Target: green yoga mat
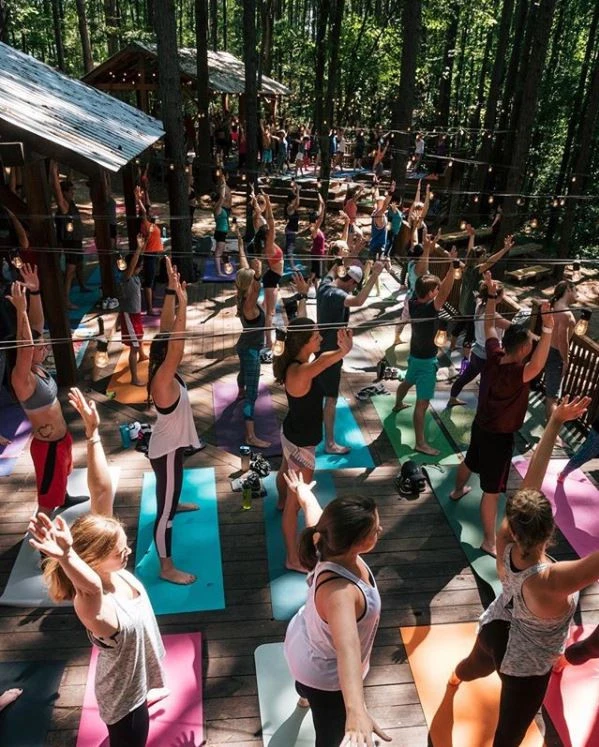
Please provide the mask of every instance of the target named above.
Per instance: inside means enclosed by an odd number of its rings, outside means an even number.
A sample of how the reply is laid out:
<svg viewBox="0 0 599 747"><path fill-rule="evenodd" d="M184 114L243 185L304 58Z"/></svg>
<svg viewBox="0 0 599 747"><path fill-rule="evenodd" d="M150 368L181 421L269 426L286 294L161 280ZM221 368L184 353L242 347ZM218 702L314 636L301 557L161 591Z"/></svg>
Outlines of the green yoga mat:
<svg viewBox="0 0 599 747"><path fill-rule="evenodd" d="M335 437L338 444L351 447L351 451L344 455L336 454L326 454L324 450L324 439L316 448L316 470L351 468L371 468L375 466L363 435L355 419L349 404L343 397L339 397L337 401L335 420Z"/></svg>
<svg viewBox="0 0 599 747"><path fill-rule="evenodd" d="M159 562L153 539L153 529L156 513L155 476L153 472L144 474L137 538L135 574L144 584L156 614L168 614L221 609L225 606L214 468L185 470L180 502L198 503L199 511L183 512L175 515L173 523L172 547L175 566L196 575L196 582L186 586L169 583L159 578Z"/></svg>
<svg viewBox="0 0 599 747"><path fill-rule="evenodd" d="M478 391L463 390L458 397L467 404L447 408L450 393L448 389L435 391L435 396L431 401L431 405L440 421L455 445L465 452L470 442L471 427L475 416L478 399Z"/></svg>
<svg viewBox="0 0 599 747"><path fill-rule="evenodd" d="M387 434L400 461L411 459L418 463L458 464L460 460L460 451L453 446L447 438L432 414L427 411L425 418L425 436L429 444L440 451L439 456L430 456L414 450L413 408L416 400L415 395L408 395L404 401L411 406L397 413L392 412L395 401L395 397L374 396L371 400Z"/></svg>
<svg viewBox="0 0 599 747"><path fill-rule="evenodd" d="M282 512L277 509L278 494L276 487L276 474L272 473L262 482L267 492L263 506L266 536L270 592L274 619L279 620L289 620L305 602L307 594L306 574L288 570L285 566L285 548L281 526ZM319 502L323 507L336 497L332 474L326 471L315 473L316 486L315 493ZM303 512L298 514L298 535L304 527Z"/></svg>
<svg viewBox="0 0 599 747"><path fill-rule="evenodd" d="M440 469L432 468L427 469L435 495L470 564L477 575L491 586L496 596L501 592L501 584L497 576L495 559L480 550L480 546L483 538L480 516L480 503L482 496L477 475L472 475L469 483L472 487L472 491L458 501L454 502L449 497L450 492L454 489L457 466L448 465ZM498 506L498 527L501 522L505 513L505 498L502 494L499 499Z"/></svg>

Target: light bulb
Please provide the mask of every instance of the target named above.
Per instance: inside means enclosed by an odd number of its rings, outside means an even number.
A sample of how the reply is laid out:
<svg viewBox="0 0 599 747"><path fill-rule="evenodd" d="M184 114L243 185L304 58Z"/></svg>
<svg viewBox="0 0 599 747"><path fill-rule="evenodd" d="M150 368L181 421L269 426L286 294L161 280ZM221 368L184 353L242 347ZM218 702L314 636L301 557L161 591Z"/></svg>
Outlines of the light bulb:
<svg viewBox="0 0 599 747"><path fill-rule="evenodd" d="M466 229L467 223L465 220L462 220L460 223L460 230L463 231Z"/></svg>
<svg viewBox="0 0 599 747"><path fill-rule="evenodd" d="M537 229L538 227L538 221L536 218L532 218L530 222L530 227L533 229Z"/></svg>
<svg viewBox="0 0 599 747"><path fill-rule="evenodd" d="M225 274L230 275L234 272L234 267L230 260L228 260L224 265L224 270Z"/></svg>
<svg viewBox="0 0 599 747"><path fill-rule="evenodd" d="M493 171L493 166L491 165L489 165L488 169L488 173L492 173Z"/></svg>
<svg viewBox="0 0 599 747"><path fill-rule="evenodd" d="M119 271L123 271L127 269L127 263L123 256L119 252L119 254L116 261L117 267Z"/></svg>
<svg viewBox="0 0 599 747"><path fill-rule="evenodd" d="M490 195L488 198L488 202L489 204L493 204L494 203L494 199L493 195Z"/></svg>
<svg viewBox="0 0 599 747"><path fill-rule="evenodd" d="M559 201L556 199L554 199L552 204L554 208L555 208L559 206Z"/></svg>
<svg viewBox="0 0 599 747"><path fill-rule="evenodd" d="M429 194L430 198L430 200L433 200L435 196L434 192L431 191Z"/></svg>
<svg viewBox="0 0 599 747"><path fill-rule="evenodd" d="M341 278L345 278L347 275L347 270L344 265L342 265L338 267L337 272L337 277Z"/></svg>
<svg viewBox="0 0 599 747"><path fill-rule="evenodd" d="M479 196L477 195L475 195L473 199L474 202L477 203L479 202Z"/></svg>
<svg viewBox="0 0 599 747"><path fill-rule="evenodd" d="M434 342L437 347L443 347L447 342L448 337L447 336L447 331L443 329L439 329L435 335Z"/></svg>
<svg viewBox="0 0 599 747"><path fill-rule="evenodd" d="M169 165L169 169L172 171L174 171L175 167L175 165L176 164L172 163Z"/></svg>
<svg viewBox="0 0 599 747"><path fill-rule="evenodd" d="M65 229L67 233L72 233L74 229L74 226L72 221L68 221L65 226Z"/></svg>
<svg viewBox="0 0 599 747"><path fill-rule="evenodd" d="M462 275L462 269L459 260L454 260L453 263L453 267L454 279L457 280L461 279Z"/></svg>
<svg viewBox="0 0 599 747"><path fill-rule="evenodd" d="M529 234L530 234L532 230L530 225L528 224L526 224L524 228L524 233Z"/></svg>
<svg viewBox="0 0 599 747"><path fill-rule="evenodd" d="M516 201L516 204L519 206L523 205L524 200L520 197L518 197Z"/></svg>
<svg viewBox="0 0 599 747"><path fill-rule="evenodd" d="M11 258L11 263L17 270L21 269L23 265L23 261L19 253L15 252Z"/></svg>
<svg viewBox="0 0 599 747"><path fill-rule="evenodd" d="M583 309L581 313L581 318L577 322L574 328L574 333L580 336L587 334L589 324L588 324L591 317L591 312L587 309Z"/></svg>
<svg viewBox="0 0 599 747"><path fill-rule="evenodd" d="M574 183L576 182L576 176L573 176L571 180L573 184Z"/></svg>
<svg viewBox="0 0 599 747"><path fill-rule="evenodd" d="M275 337L276 337L272 352L273 352L273 356L278 357L284 353L285 349L285 345L286 335L285 331L279 328L275 328Z"/></svg>
<svg viewBox="0 0 599 747"><path fill-rule="evenodd" d="M452 167L453 165L453 160L449 160L448 165L448 167Z"/></svg>
<svg viewBox="0 0 599 747"><path fill-rule="evenodd" d="M577 261L574 262L572 268L573 272L572 273L572 282L576 282L580 281L581 277L581 265L579 260L577 257Z"/></svg>
<svg viewBox="0 0 599 747"><path fill-rule="evenodd" d="M98 350L95 355L94 362L96 367L101 368L108 366L109 362L107 351L103 350Z"/></svg>
<svg viewBox="0 0 599 747"><path fill-rule="evenodd" d="M559 205L563 207L565 204L565 199L563 198L562 197L559 201Z"/></svg>

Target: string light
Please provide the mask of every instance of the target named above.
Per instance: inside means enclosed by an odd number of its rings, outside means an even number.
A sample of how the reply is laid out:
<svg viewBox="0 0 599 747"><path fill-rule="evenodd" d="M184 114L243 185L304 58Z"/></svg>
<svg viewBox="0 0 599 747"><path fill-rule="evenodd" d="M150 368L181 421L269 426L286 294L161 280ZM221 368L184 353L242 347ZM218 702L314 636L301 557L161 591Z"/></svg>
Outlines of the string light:
<svg viewBox="0 0 599 747"><path fill-rule="evenodd" d="M574 333L580 336L584 335L588 332L589 321L591 317L591 311L587 309L583 309L581 312L581 318L577 322L574 328Z"/></svg>
<svg viewBox="0 0 599 747"><path fill-rule="evenodd" d="M565 204L565 199L563 198L561 198L559 202L560 206L562 206L562 208Z"/></svg>
<svg viewBox="0 0 599 747"><path fill-rule="evenodd" d="M20 270L24 264L22 259L18 250L15 250L11 255L10 261L13 266L18 270Z"/></svg>
<svg viewBox="0 0 599 747"><path fill-rule="evenodd" d="M518 197L516 201L516 203L518 206L522 206L524 204L524 200L520 197Z"/></svg>
<svg viewBox="0 0 599 747"><path fill-rule="evenodd" d="M491 194L488 198L488 202L489 204L493 204L494 202L494 196L492 195Z"/></svg>
<svg viewBox="0 0 599 747"><path fill-rule="evenodd" d="M275 342L273 348L273 356L278 357L284 353L285 349L285 345L286 335L285 331L277 327L275 330Z"/></svg>
<svg viewBox="0 0 599 747"><path fill-rule="evenodd" d="M480 196L476 195L473 197L473 201L476 203L480 202L479 201L479 197Z"/></svg>
<svg viewBox="0 0 599 747"><path fill-rule="evenodd" d="M530 226L533 230L538 228L538 221L536 217L533 217L530 221Z"/></svg>
<svg viewBox="0 0 599 747"><path fill-rule="evenodd" d="M119 271L125 271L127 268L127 263L125 259L122 254L123 253L119 253L116 262L117 267Z"/></svg>
<svg viewBox="0 0 599 747"><path fill-rule="evenodd" d="M467 223L465 220L462 220L460 223L460 230L463 231L466 229Z"/></svg>
<svg viewBox="0 0 599 747"><path fill-rule="evenodd" d="M435 336L434 340L434 344L438 347L443 347L447 344L448 336L446 326L446 322L440 319L439 324L439 328Z"/></svg>
<svg viewBox="0 0 599 747"><path fill-rule="evenodd" d="M462 270L461 266L460 261L456 259L457 260L453 260L452 266L453 266L454 279L457 280L461 279L462 275Z"/></svg>
<svg viewBox="0 0 599 747"><path fill-rule="evenodd" d="M98 320L99 330L96 346L96 352L94 358L94 365L99 368L105 368L109 363L108 352L108 341L105 335L103 318L102 320L101 316Z"/></svg>
<svg viewBox="0 0 599 747"><path fill-rule="evenodd" d="M448 165L449 168L453 167L453 160L449 160Z"/></svg>

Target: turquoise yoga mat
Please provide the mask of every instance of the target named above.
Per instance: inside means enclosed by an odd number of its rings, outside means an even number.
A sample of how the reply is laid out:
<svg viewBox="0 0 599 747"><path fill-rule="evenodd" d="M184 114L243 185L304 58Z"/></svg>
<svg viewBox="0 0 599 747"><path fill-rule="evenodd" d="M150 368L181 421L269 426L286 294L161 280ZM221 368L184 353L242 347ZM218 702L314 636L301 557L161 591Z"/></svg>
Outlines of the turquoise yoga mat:
<svg viewBox="0 0 599 747"><path fill-rule="evenodd" d="M375 466L365 440L348 403L344 398L340 397L337 401L335 424L335 435L337 443L351 447L351 451L346 455L326 454L324 450L324 440L319 444L316 450L316 470L352 468L371 468Z"/></svg>
<svg viewBox="0 0 599 747"><path fill-rule="evenodd" d="M167 614L224 609L225 605L214 468L185 470L180 502L198 503L199 511L183 512L175 515L173 523L172 547L175 566L196 575L196 582L186 586L169 583L159 578L159 561L153 540L153 528L156 514L155 473L144 473L137 537L135 574L145 586L156 614Z"/></svg>
<svg viewBox="0 0 599 747"><path fill-rule="evenodd" d="M479 484L477 475L472 475L469 482L472 487L472 491L458 501L454 502L449 497L450 492L454 489L457 466L447 465L439 469L432 467L427 468L433 490L446 517L466 556L469 563L477 575L491 586L496 596L501 592L501 583L497 576L495 559L479 549L483 538L480 516L480 505L482 494ZM497 527L501 522L505 513L505 497L501 495L498 502L498 512Z"/></svg>
<svg viewBox="0 0 599 747"><path fill-rule="evenodd" d="M276 485L276 474L272 473L262 482L267 491L263 506L265 526L269 576L269 585L274 619L279 620L289 620L305 602L307 594L306 574L288 570L285 566L285 548L281 526L282 512L277 509L278 495ZM319 502L323 507L336 497L332 472L315 472L316 487L315 492ZM298 514L298 537L304 527L303 512Z"/></svg>

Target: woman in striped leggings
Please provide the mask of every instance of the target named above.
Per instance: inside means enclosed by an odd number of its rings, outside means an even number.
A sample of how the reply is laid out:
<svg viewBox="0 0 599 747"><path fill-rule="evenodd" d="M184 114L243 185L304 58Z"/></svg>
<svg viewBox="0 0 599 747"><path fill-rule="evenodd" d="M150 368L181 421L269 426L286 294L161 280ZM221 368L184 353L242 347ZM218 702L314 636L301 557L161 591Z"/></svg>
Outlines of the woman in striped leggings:
<svg viewBox="0 0 599 747"><path fill-rule="evenodd" d="M179 584L190 584L196 580L194 575L177 569L174 565L172 557L172 523L176 511L197 510L197 504L183 504L179 502L183 479L183 454L189 447L198 450L204 447L197 435L187 389L177 370L184 354L187 296L185 283L180 283L176 267L165 257L169 282L162 311L160 331L151 344L148 392L152 398L157 411L157 421L153 429L149 444L148 455L156 478L157 515L154 527L154 537L160 562L160 576L165 580ZM175 315L175 298L179 305Z"/></svg>

